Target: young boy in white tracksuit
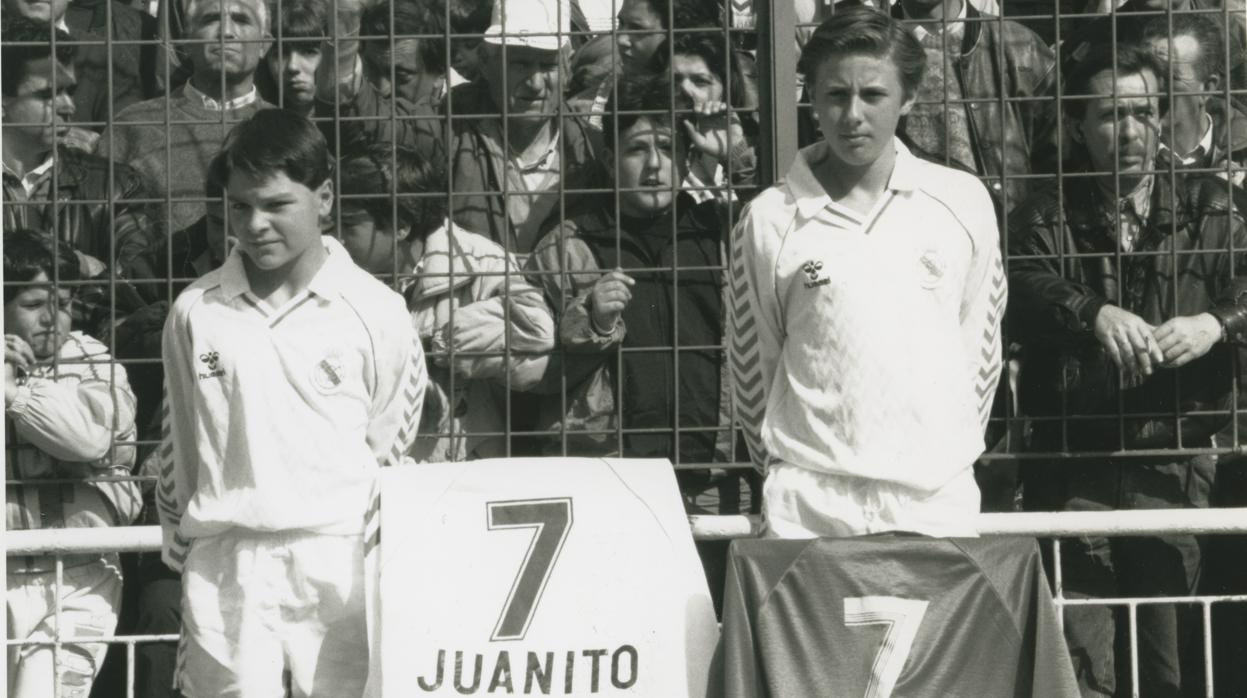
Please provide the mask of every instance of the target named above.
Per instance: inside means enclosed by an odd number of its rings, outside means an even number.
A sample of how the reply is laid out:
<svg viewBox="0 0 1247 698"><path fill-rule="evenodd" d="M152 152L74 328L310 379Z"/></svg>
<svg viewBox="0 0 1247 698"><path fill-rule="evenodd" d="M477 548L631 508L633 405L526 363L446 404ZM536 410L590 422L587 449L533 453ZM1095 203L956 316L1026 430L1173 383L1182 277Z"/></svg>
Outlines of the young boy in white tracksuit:
<svg viewBox="0 0 1247 698"><path fill-rule="evenodd" d="M939 536L974 535L980 498L971 467L984 448L983 435L1001 368L1000 323L1006 295L995 212L985 187L975 177L917 159L894 136L898 119L912 107L925 60L922 48L900 23L872 10L850 9L827 20L807 42L800 63L825 140L801 150L784 181L753 199L733 234L731 276L731 346L738 412L755 465L768 471L762 502L769 534L781 537L841 536L900 530Z"/></svg>
<svg viewBox="0 0 1247 698"><path fill-rule="evenodd" d="M66 244L54 253L49 238L32 232L16 231L4 235L5 423L5 479L19 484L6 485L6 529L11 530L120 526L131 524L142 508L138 485L131 481L101 481L96 478L128 476L134 463L135 401L123 367L113 362L106 348L95 338L70 329L71 285L53 286L53 280L73 283L78 277L78 260ZM44 643L55 639L112 635L121 601L122 577L117 553L84 553L63 556L63 573L58 597L54 554L8 557L6 597L8 639ZM55 653L50 643L9 646L7 695L16 698L52 695L54 685L64 698L86 698L107 651L107 644L69 643Z"/></svg>
<svg viewBox="0 0 1247 698"><path fill-rule="evenodd" d="M183 574L183 634L179 651L178 686L188 698L280 695L286 680L293 696L361 696L369 666L364 599L365 518L371 504L377 468L398 463L414 438L426 381L424 357L399 295L356 266L336 239L322 238L318 221L332 209L331 161L324 138L310 121L274 109L258 113L235 128L213 166L213 176L226 186L230 232L238 241L225 263L190 286L174 303L163 335L167 416L157 494L166 563Z"/></svg>

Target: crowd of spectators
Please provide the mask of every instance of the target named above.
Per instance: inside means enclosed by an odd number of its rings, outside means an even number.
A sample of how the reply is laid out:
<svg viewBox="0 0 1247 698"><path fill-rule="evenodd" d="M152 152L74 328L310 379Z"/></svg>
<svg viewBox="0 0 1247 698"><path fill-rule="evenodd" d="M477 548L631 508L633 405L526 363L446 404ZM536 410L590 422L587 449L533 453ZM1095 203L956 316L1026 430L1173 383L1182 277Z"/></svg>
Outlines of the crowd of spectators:
<svg viewBox="0 0 1247 698"><path fill-rule="evenodd" d="M763 464L752 470L733 395L726 284L730 232L771 171L766 130L795 130L803 147L822 139L816 113L803 107L795 124L770 124L759 94L809 96L810 84L772 88L753 17L716 0L538 0L160 0L144 7L116 0L4 0L2 44L7 526L12 529L149 523L162 414L161 332L173 297L230 256L229 203L211 172L233 125L264 109L283 109L314 121L334 151L336 206L321 222L360 266L401 292L428 357L430 382L413 459L422 463L518 454L670 458L689 513L758 513ZM996 395L979 480L987 508L1048 510L1246 505L1237 415L1246 324L1247 14L1240 0L1137 0L1080 4L1008 3L967 0L843 0L903 19L926 53L915 102L897 134L915 156L979 176L993 199L1010 288L1003 349L1009 368ZM1177 536L1163 539L1081 539L1063 550L1066 593L1093 596L1237 591L1234 543ZM61 610L75 635L178 632L179 578L150 556L83 555L66 558L66 580L84 602ZM1202 684L1198 616L1169 605L1140 608L1138 671L1157 696ZM125 671L96 646L68 649L54 668L49 646L9 648L9 696L43 695L54 680L71 696L112 695ZM1131 669L1115 647L1128 630L1117 611L1104 605L1067 608L1066 630L1085 695L1114 695ZM10 638L50 638L50 559L28 558L9 568ZM171 695L174 648L150 642L137 647L137 696ZM721 586L726 543L698 545L714 594ZM812 24L835 8L797 2L801 19ZM1231 682L1246 669L1224 661Z"/></svg>

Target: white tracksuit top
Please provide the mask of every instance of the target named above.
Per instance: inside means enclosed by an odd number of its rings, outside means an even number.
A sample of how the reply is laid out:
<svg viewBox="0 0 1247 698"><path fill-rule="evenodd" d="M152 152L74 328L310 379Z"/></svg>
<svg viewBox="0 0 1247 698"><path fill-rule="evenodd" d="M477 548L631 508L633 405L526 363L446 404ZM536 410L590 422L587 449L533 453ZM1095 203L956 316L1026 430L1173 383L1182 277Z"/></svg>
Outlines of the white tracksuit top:
<svg viewBox="0 0 1247 698"><path fill-rule="evenodd" d="M164 328L163 351L167 392L157 500L164 540L163 558L174 570L181 569L190 539L218 534L233 528L261 531L300 530L332 534L362 534L377 467L397 464L414 440L428 375L422 349L401 296L356 266L338 241L325 237L329 257L305 290L276 311L263 307L250 292L240 253L235 249L223 266L198 280L177 297Z"/></svg>
<svg viewBox="0 0 1247 698"><path fill-rule="evenodd" d="M971 466L984 447L984 432L1001 369L1000 325L1007 296L997 222L987 190L974 176L917 159L897 140L897 164L875 210L865 217L833 202L807 165L827 157L825 142L802 149L784 180L750 202L732 235L730 348L738 413L756 467L782 462L822 472L887 481L931 492Z"/></svg>

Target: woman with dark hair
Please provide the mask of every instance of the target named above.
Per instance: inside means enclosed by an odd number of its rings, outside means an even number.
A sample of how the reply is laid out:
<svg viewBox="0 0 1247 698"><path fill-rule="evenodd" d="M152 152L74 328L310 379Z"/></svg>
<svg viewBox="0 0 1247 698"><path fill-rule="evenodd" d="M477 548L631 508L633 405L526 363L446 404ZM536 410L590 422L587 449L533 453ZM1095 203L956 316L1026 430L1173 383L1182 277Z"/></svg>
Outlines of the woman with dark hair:
<svg viewBox="0 0 1247 698"><path fill-rule="evenodd" d="M755 466L768 471L763 508L769 535L780 537L846 536L900 530L939 536L974 536L980 498L971 467L984 448L984 432L1001 366L1000 320L1006 298L995 213L986 189L974 176L917 159L896 137L897 122L912 108L926 58L916 39L896 20L868 8L842 10L821 25L804 48L798 67L810 88L823 139L801 150L784 181L753 199L733 233L730 287L732 360L738 411Z"/></svg>
<svg viewBox="0 0 1247 698"><path fill-rule="evenodd" d="M658 74L670 73L675 91L672 98L678 110L687 112L682 124L691 144L684 187L698 203L715 199L724 202L737 199L736 188L752 188L756 180L756 137L758 130L755 113L746 110L751 97L740 71L729 71L727 48L723 34L705 33L682 33L676 35L671 48L665 40L654 54L651 68ZM744 201L752 197L752 192L742 193Z"/></svg>

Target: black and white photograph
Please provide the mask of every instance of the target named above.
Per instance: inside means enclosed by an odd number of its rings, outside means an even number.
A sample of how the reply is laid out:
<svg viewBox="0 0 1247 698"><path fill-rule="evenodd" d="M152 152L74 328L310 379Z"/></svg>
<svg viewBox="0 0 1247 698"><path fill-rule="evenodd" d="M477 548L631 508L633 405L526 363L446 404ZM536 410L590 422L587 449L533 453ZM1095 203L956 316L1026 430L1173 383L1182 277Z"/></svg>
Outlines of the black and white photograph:
<svg viewBox="0 0 1247 698"><path fill-rule="evenodd" d="M10 698L399 698L501 695L642 698L1247 698L1247 0L0 0L6 612L5 694Z"/></svg>

